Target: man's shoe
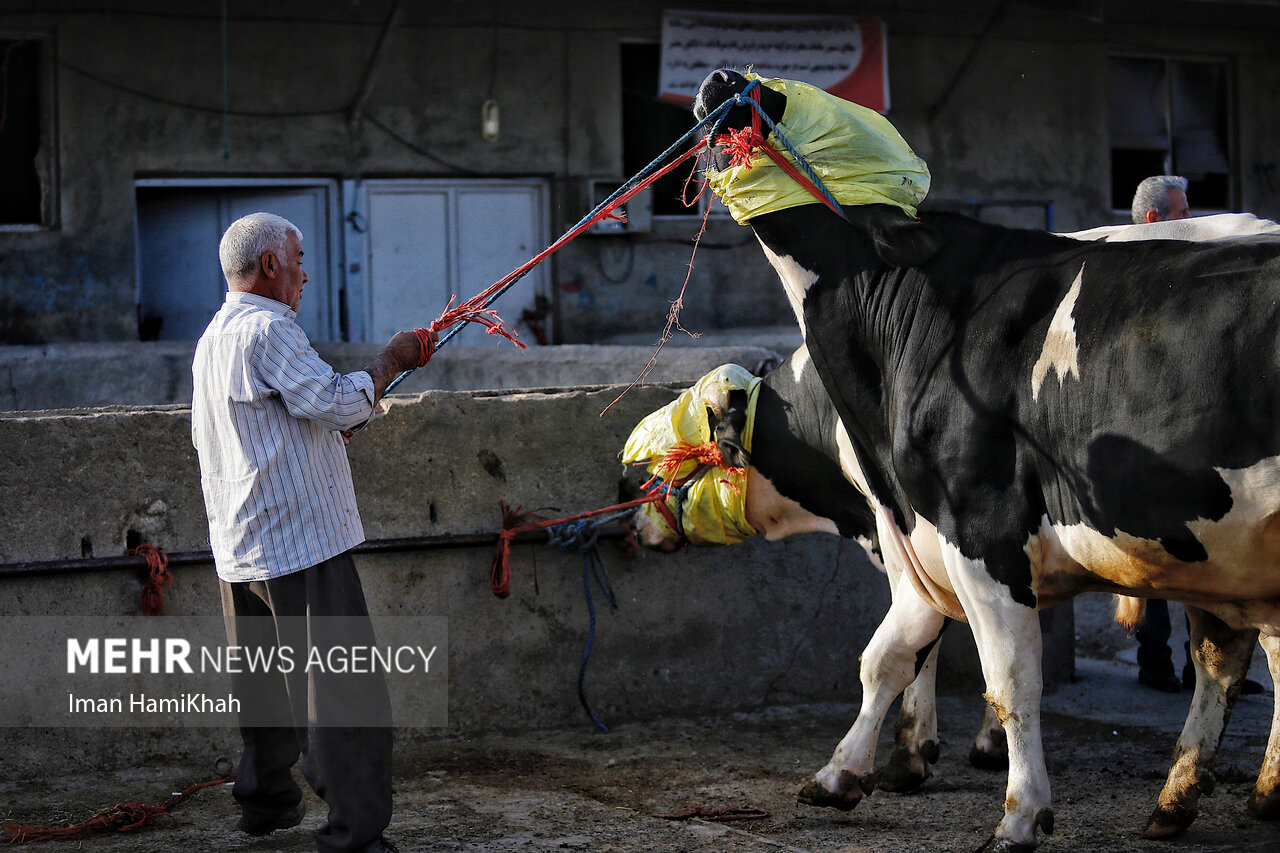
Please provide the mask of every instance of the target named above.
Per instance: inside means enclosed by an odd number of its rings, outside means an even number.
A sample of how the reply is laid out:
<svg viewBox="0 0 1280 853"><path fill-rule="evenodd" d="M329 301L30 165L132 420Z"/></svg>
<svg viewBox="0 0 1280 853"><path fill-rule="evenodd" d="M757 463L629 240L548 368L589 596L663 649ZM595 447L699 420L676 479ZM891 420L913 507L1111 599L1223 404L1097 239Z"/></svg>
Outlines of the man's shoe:
<svg viewBox="0 0 1280 853"><path fill-rule="evenodd" d="M262 819L252 820L246 815L242 815L236 825L236 829L249 835L256 837L266 835L274 831L295 827L301 823L306 813L306 806L304 801L300 801L296 806L273 817Z"/></svg>
<svg viewBox="0 0 1280 853"><path fill-rule="evenodd" d="M1174 693L1182 692L1182 685L1179 679L1171 672L1158 673L1140 670L1138 680L1141 685L1163 692Z"/></svg>

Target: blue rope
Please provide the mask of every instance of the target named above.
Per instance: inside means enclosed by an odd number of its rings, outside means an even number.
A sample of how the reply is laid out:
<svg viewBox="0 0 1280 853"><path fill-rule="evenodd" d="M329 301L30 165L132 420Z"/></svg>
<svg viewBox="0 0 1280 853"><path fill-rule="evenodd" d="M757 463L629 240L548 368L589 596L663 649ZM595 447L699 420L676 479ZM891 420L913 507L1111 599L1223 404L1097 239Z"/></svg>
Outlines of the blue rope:
<svg viewBox="0 0 1280 853"><path fill-rule="evenodd" d="M591 721L604 732L609 733L609 729L592 710L585 694L585 676L590 655L594 642L596 626L596 611L591 586L592 578L600 586L613 610L618 608L617 600L598 548L598 530L605 524L625 517L635 512L633 508L609 515L556 525L548 528L549 543L565 553L575 551L583 554L583 586L589 617L589 631L580 666L577 684L578 698Z"/></svg>

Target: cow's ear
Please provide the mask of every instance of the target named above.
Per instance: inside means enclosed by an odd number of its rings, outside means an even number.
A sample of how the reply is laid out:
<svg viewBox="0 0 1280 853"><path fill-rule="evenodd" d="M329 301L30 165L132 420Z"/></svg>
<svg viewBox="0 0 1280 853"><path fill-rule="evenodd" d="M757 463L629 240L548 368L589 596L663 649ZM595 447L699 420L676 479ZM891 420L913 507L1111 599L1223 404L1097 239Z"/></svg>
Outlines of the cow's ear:
<svg viewBox="0 0 1280 853"><path fill-rule="evenodd" d="M747 468L750 464L750 455L743 445L742 435L746 428L747 420L747 413L745 405L732 404L717 422L709 409L708 414L713 424L712 439L719 448L727 464L739 468Z"/></svg>
<svg viewBox="0 0 1280 853"><path fill-rule="evenodd" d="M870 234L876 253L884 263L896 267L918 267L929 261L943 246L945 240L938 231L926 223L903 216L877 217L870 229Z"/></svg>

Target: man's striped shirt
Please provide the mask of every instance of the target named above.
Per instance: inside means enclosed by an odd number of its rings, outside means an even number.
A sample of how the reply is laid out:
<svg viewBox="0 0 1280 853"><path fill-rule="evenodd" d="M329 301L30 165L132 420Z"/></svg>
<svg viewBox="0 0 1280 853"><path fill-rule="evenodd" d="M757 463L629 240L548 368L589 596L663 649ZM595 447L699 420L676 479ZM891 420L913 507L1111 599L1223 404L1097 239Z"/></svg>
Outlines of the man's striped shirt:
<svg viewBox="0 0 1280 853"><path fill-rule="evenodd" d="M364 541L342 431L363 424L373 413L373 383L366 371L340 375L319 357L296 320L296 313L278 301L248 293L230 292L197 344L193 366L192 437L198 454L212 549L219 578L232 582L262 580L284 575L322 562Z"/></svg>

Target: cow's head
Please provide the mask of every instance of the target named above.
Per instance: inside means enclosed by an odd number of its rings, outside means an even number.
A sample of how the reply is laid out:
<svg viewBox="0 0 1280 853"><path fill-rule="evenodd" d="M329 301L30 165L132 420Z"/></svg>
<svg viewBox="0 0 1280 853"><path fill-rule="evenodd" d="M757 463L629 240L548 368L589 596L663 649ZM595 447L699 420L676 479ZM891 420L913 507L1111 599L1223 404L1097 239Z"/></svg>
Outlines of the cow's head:
<svg viewBox="0 0 1280 853"><path fill-rule="evenodd" d="M660 482L649 487L661 496L651 504L646 504L633 516L632 525L638 543L643 547L669 553L689 545L728 544L742 540L745 518L725 522L723 529L707 521L722 516L744 516L750 455L743 445L743 434L747 421L748 393L738 390L729 394L731 406L721 413L709 405L705 410L714 441L725 466L706 465L694 469L687 480L669 484ZM626 501L642 497L644 492L634 480L627 478L620 485L620 499ZM734 471L732 485L726 489L730 472Z"/></svg>
<svg viewBox="0 0 1280 853"><path fill-rule="evenodd" d="M694 115L700 122L731 98L746 91L750 83L741 73L728 69L720 69L709 74L701 84L695 99ZM725 114L708 132L714 138L733 130L739 130L752 125L755 108L744 104L732 107ZM786 109L787 99L785 95L773 89L757 84L754 88L762 109L775 124L781 120ZM717 169L728 168L730 156L723 145L713 145L711 153ZM769 133L766 126L763 133Z"/></svg>
<svg viewBox="0 0 1280 853"><path fill-rule="evenodd" d="M748 427L752 396L760 381L737 365L725 365L710 373L668 405L644 418L632 433L622 457L627 464L644 464L650 473L662 478L649 486L658 499L641 507L633 522L640 545L666 552L686 545L733 544L757 533L746 518L747 469L751 462L744 434ZM632 482L624 499L634 499L639 488Z"/></svg>

